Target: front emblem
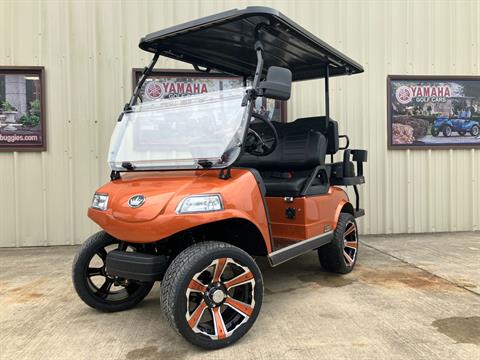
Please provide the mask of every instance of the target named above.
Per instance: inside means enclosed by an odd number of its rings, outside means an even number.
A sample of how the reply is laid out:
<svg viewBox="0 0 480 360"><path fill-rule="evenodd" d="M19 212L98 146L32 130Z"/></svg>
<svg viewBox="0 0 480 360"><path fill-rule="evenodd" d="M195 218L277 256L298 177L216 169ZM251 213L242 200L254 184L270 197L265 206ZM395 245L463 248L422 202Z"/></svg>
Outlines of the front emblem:
<svg viewBox="0 0 480 360"><path fill-rule="evenodd" d="M128 201L128 206L132 208L136 208L140 207L144 204L145 200L145 196L143 195L133 195Z"/></svg>

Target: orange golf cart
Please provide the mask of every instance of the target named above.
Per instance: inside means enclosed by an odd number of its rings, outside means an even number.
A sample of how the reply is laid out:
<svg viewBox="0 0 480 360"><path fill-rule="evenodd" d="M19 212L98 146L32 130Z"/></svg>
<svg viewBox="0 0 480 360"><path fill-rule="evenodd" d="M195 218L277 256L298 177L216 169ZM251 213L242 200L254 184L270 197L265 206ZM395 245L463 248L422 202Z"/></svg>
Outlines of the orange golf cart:
<svg viewBox="0 0 480 360"><path fill-rule="evenodd" d="M339 134L337 122L329 117L329 77L362 73L361 66L275 10L262 7L248 7L242 10L232 10L152 33L140 39L140 48L154 54L152 62L145 69L130 100L119 118L111 140L108 159L111 170L111 181L96 191L87 215L103 229L83 243L73 263L73 283L80 298L90 307L109 312L129 309L141 301L150 291L155 281L161 281L160 307L174 329L193 344L209 349L227 346L242 337L254 323L261 308L263 296L263 279L254 258L264 256L274 266L312 250L317 250L321 266L328 271L344 274L352 270L358 257L358 234L356 219L365 214L360 204L357 186L364 183L363 164L367 159L367 151L348 149L348 136ZM178 97L142 102L141 89L161 55L191 64L199 71L219 71L244 78L243 86L185 97ZM258 100L271 99L286 101L290 98L292 81L324 79L326 115L298 119L285 123L271 121L269 114L254 107ZM351 203L344 186L353 186L356 199ZM343 149L342 161L334 162L334 156Z"/></svg>

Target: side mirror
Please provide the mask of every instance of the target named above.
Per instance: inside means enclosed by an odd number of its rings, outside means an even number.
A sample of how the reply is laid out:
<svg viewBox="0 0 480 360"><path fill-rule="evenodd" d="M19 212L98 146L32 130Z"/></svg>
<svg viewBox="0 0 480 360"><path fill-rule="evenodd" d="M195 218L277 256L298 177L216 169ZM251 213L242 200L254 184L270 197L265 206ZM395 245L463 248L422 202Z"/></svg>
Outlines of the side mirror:
<svg viewBox="0 0 480 360"><path fill-rule="evenodd" d="M272 66L268 68L266 80L259 83L259 88L262 92L264 97L273 99L278 100L287 100L290 98L291 92L292 74L290 70L286 68Z"/></svg>

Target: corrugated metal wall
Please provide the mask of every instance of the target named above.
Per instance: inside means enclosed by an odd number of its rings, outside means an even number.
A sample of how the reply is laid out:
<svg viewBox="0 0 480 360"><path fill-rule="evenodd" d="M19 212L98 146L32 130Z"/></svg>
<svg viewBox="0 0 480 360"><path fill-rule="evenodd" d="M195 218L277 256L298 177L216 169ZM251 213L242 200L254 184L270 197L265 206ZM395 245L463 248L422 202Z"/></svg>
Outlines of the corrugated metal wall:
<svg viewBox="0 0 480 360"><path fill-rule="evenodd" d="M362 232L371 234L480 230L480 150L464 150L388 151L386 135L386 75L393 74L479 75L480 2L474 1L181 1L2 1L0 5L0 65L43 65L46 69L48 151L43 153L0 153L0 246L58 245L80 243L96 229L86 215L93 191L108 179L106 155L110 135L119 111L131 92L131 67L143 67L151 57L137 48L138 39L146 33L223 10L255 4L276 8L365 66L366 73L360 75L332 80L332 117L339 120L341 132L349 133L353 147L367 148L370 153L366 172L367 184L361 190L368 216L361 220ZM293 99L289 104L289 119L323 113L322 82L312 81L295 85ZM158 67L183 67L164 58Z"/></svg>

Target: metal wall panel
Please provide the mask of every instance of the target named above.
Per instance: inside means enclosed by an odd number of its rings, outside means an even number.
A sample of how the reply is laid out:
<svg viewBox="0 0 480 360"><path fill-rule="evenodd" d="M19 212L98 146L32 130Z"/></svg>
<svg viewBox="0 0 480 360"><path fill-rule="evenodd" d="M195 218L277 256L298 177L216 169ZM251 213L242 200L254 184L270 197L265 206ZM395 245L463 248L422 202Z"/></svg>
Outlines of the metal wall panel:
<svg viewBox="0 0 480 360"><path fill-rule="evenodd" d="M110 135L119 111L131 92L131 67L143 67L151 56L139 50L137 44L141 35L181 22L236 7L262 5L276 8L365 66L366 73L360 75L331 80L332 117L339 120L341 132L349 133L353 147L367 148L370 153L366 170L367 184L360 189L367 215L361 222L362 232L372 234L480 230L480 150L419 150L387 151L386 122L386 75L394 74L479 75L480 1L473 1L228 1L215 0L193 1L4 1L0 3L0 65L42 65L46 67L48 151L43 153L0 153L0 246L62 245L80 243L97 228L85 215L94 190L109 179L106 155ZM323 113L323 85L319 80L295 84L289 107L289 119ZM157 67L181 68L186 66L163 58Z"/></svg>

